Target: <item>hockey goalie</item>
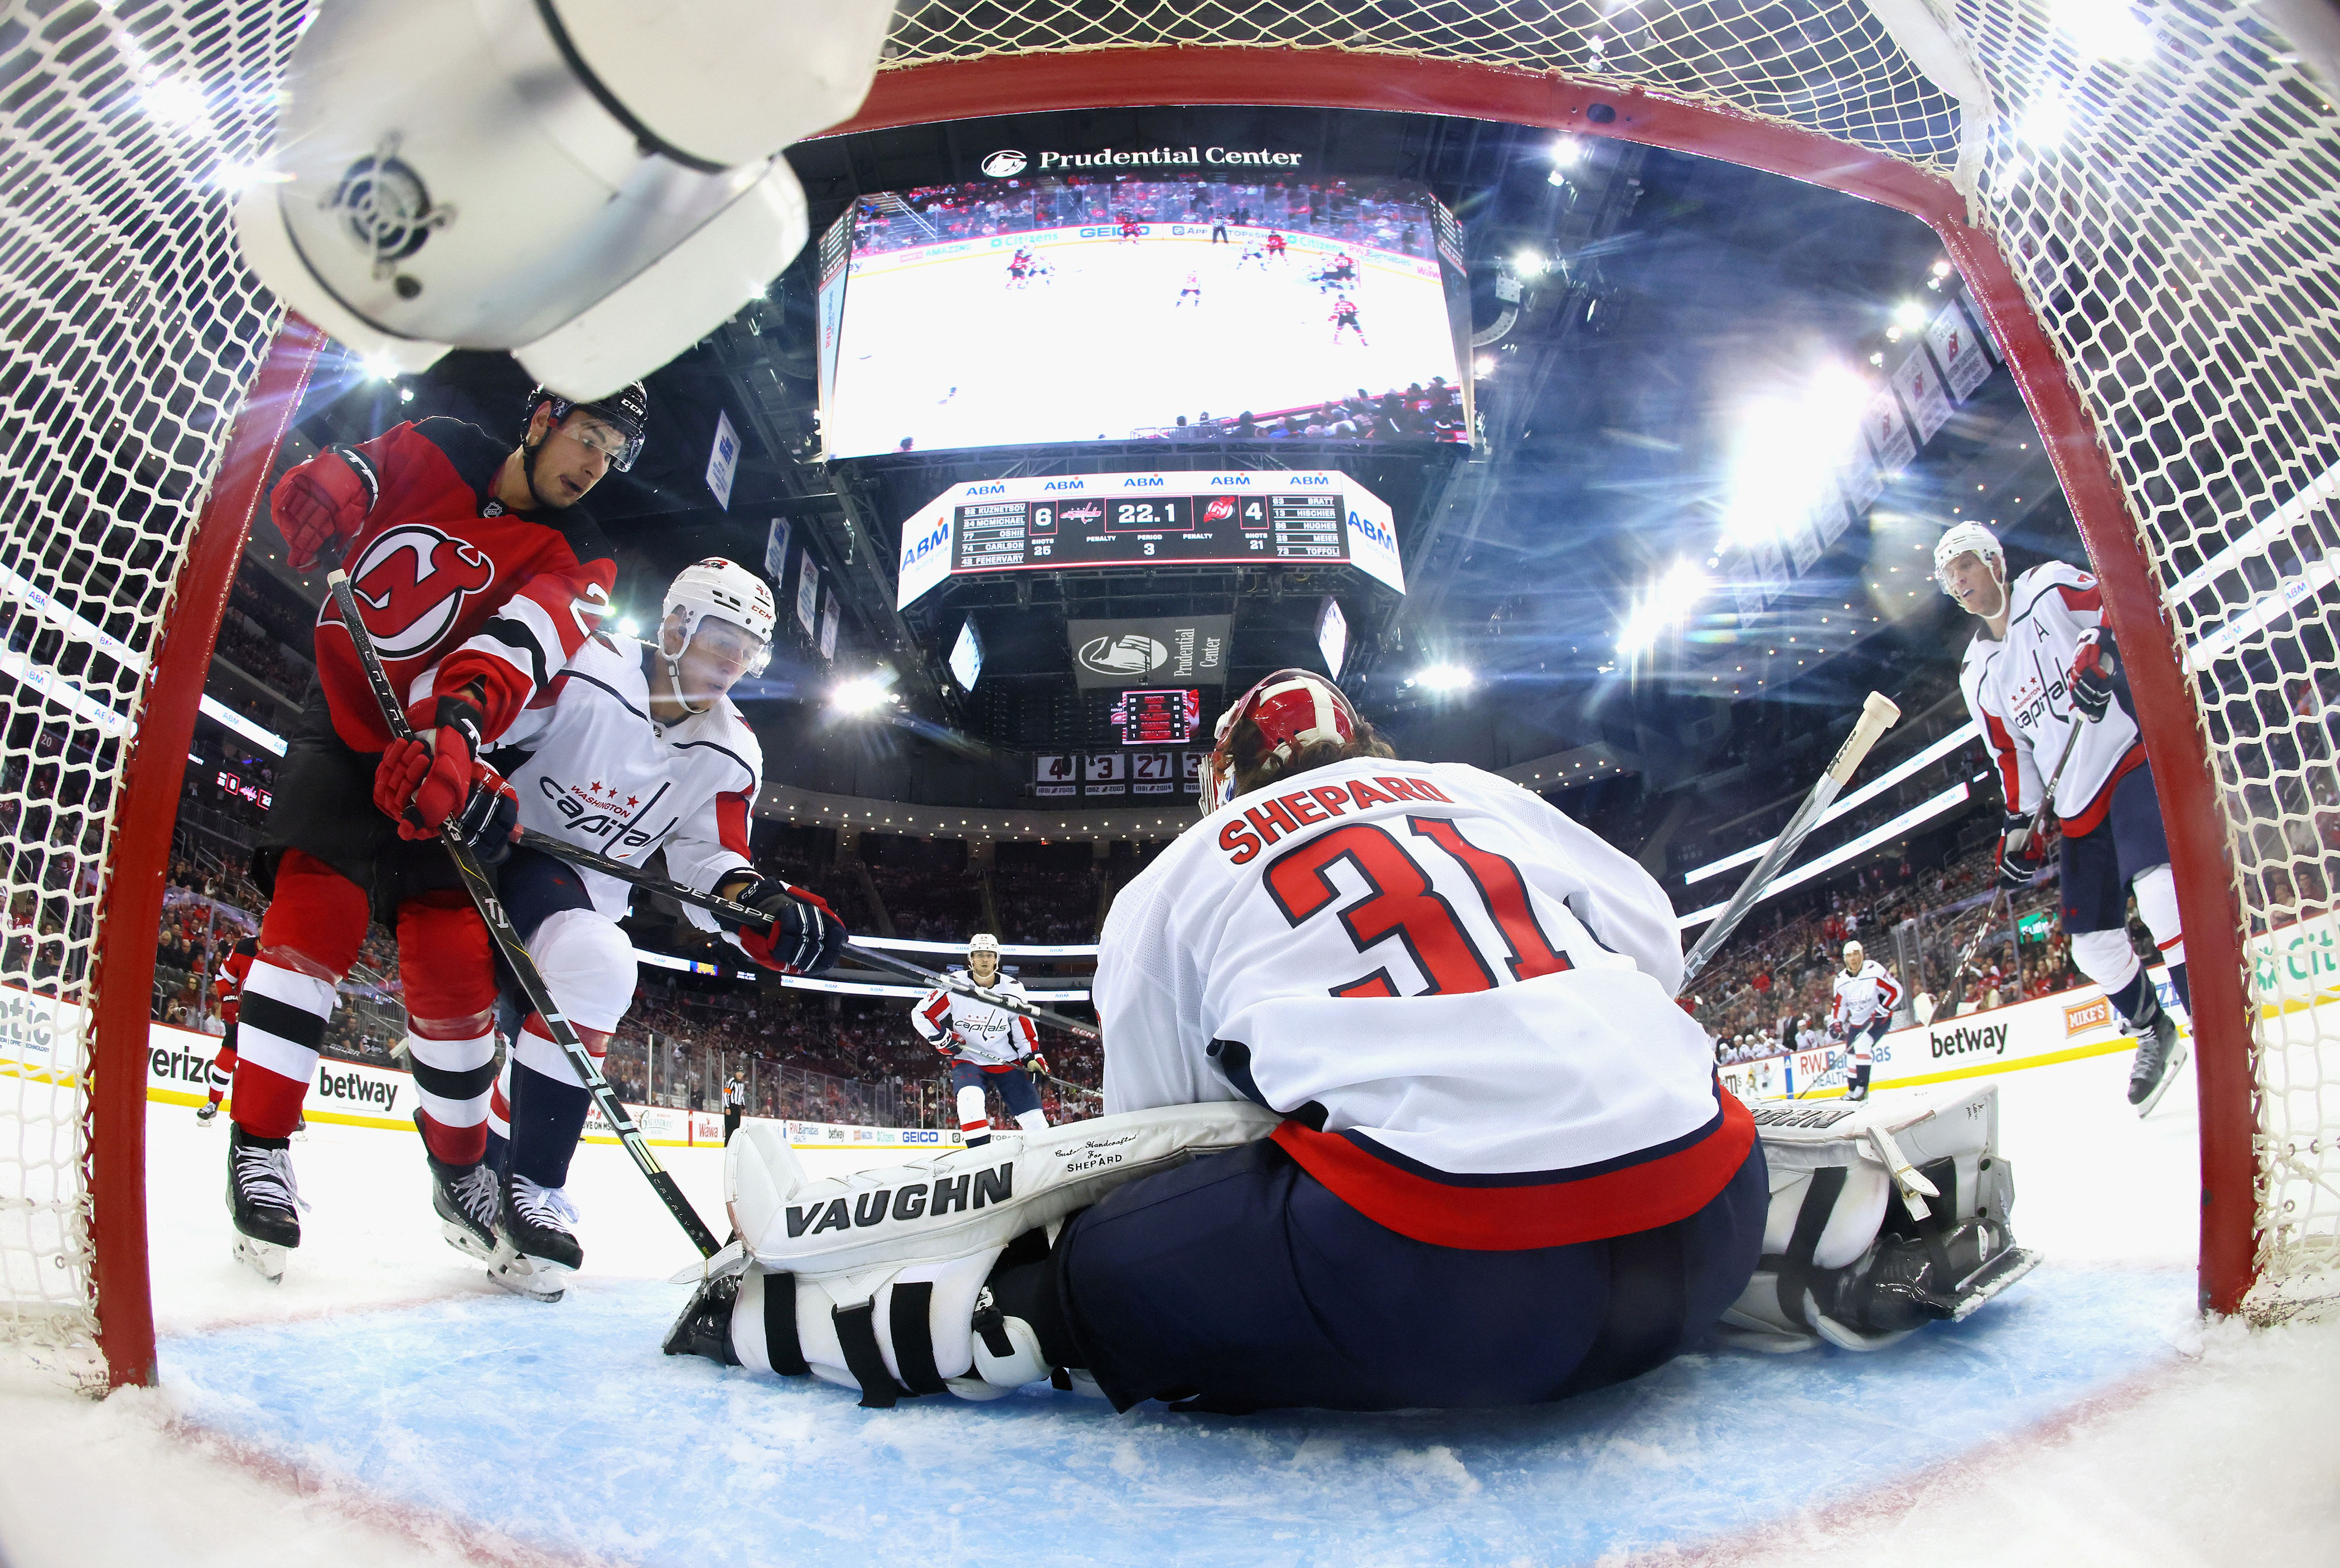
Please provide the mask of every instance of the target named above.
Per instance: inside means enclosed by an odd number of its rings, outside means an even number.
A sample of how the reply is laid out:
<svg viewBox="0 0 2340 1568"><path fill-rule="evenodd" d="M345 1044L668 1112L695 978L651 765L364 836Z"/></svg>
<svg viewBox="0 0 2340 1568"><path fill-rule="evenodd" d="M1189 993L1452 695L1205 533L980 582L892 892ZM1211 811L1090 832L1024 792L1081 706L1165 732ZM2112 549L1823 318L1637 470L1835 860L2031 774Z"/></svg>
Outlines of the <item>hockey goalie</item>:
<svg viewBox="0 0 2340 1568"><path fill-rule="evenodd" d="M750 1125L730 1146L728 1196L740 1238L709 1265L664 1348L781 1375L814 1375L857 1389L869 1407L927 1394L988 1400L1042 1379L1127 1406L1153 1397L1218 1413L1298 1406L1363 1410L1532 1404L1617 1384L1722 1338L1767 1349L1877 1348L1927 1324L1967 1316L2037 1261L2012 1242L2013 1172L1997 1148L1996 1088L1751 1114L1716 1082L1710 1041L1672 1000L1682 966L1674 911L1640 867L1530 792L1468 765L1400 762L1330 681L1284 670L1231 706L1205 765L1205 818L1122 891L1105 927L1094 993L1106 1026L1106 1116L894 1168L813 1181L773 1125Z"/></svg>

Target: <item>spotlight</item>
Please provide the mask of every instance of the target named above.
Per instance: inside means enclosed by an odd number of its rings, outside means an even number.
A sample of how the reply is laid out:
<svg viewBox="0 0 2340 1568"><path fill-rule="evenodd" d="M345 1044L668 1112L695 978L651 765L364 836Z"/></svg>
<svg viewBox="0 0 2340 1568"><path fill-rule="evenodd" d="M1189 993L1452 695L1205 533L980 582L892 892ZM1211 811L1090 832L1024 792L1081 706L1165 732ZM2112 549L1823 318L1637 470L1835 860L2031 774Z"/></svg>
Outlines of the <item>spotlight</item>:
<svg viewBox="0 0 2340 1568"><path fill-rule="evenodd" d="M829 708L843 714L857 715L868 713L894 700L884 681L871 675L845 681L832 690L829 700Z"/></svg>
<svg viewBox="0 0 2340 1568"><path fill-rule="evenodd" d="M1450 663L1441 663L1427 667L1418 671L1413 678L1413 683L1432 691L1447 692L1466 690L1474 683L1474 675L1466 668Z"/></svg>

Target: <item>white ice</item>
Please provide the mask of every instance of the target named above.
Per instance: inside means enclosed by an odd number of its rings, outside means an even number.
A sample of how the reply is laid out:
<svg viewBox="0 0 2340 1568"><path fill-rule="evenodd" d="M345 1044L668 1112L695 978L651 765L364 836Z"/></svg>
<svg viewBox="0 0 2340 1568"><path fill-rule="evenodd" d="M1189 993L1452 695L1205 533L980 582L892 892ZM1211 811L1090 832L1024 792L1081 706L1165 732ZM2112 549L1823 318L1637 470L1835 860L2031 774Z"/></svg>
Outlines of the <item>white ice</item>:
<svg viewBox="0 0 2340 1568"><path fill-rule="evenodd" d="M503 1295L439 1240L412 1138L322 1125L294 1148L308 1228L283 1285L270 1287L229 1260L222 1192L224 1131L198 1131L185 1107L152 1107L150 1172L164 1385L96 1404L29 1386L0 1392L0 1552L14 1568L67 1563L858 1563L914 1553L983 1564L1164 1560L1216 1563L2278 1563L2333 1562L2340 1513L2340 1326L2202 1327L2191 1311L2197 1212L2191 1083L2140 1125L2121 1096L2127 1058L2115 1055L2004 1076L2003 1142L2018 1170L2017 1231L2051 1263L1966 1325L1935 1327L1877 1355L1690 1357L1621 1389L1525 1412L1195 1418L1145 1406L1125 1414L1041 1389L988 1407L937 1399L864 1413L846 1391L660 1356L656 1342L686 1293L661 1281L691 1253L619 1149L589 1146L574 1166L589 1263L569 1301L549 1307ZM703 1213L718 1214L719 1154L677 1149L669 1164Z"/></svg>
<svg viewBox="0 0 2340 1568"><path fill-rule="evenodd" d="M1052 279L1010 288L1006 273L1015 244L851 277L834 397L823 415L830 452L846 456L894 451L907 437L918 451L1129 437L1209 412L1217 420L1349 398L1362 386L1375 396L1438 376L1458 380L1454 343L1440 281L1413 274L1404 258L1356 246L1362 274L1355 294L1363 330L1334 342L1334 298L1309 281L1316 253L1294 250L1284 262L1242 262L1242 245L1157 235L1131 243L1102 240L1040 243L1035 250L1056 268ZM1190 272L1202 295L1180 302Z"/></svg>

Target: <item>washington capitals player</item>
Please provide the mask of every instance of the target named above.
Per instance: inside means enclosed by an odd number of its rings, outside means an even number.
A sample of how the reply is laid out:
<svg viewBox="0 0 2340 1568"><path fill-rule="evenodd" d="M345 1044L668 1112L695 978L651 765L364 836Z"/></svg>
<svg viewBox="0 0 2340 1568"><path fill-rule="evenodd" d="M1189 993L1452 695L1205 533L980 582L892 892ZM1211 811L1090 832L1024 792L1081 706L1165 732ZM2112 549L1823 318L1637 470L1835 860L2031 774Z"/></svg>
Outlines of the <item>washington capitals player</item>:
<svg viewBox="0 0 2340 1568"><path fill-rule="evenodd" d="M2000 772L2006 810L1998 855L1999 878L2009 888L2028 886L2045 863L2045 848L2038 834L2017 840L2032 814L2052 805L2061 830L2061 917L2077 968L2104 989L2137 1045L2127 1095L2141 1116L2150 1112L2186 1058L2186 1048L2134 949L2126 925L2129 893L2161 953L2179 1003L2190 1007L2183 940L2169 857L2153 781L2095 578L2061 561L2033 567L2009 584L2004 551L1988 528L1965 522L1948 530L1934 549L1936 573L1943 590L1983 623L1963 656L1961 690ZM2077 725L2079 735L2049 802L2040 759L2053 765Z"/></svg>
<svg viewBox="0 0 2340 1568"><path fill-rule="evenodd" d="M1228 709L1205 769L1207 816L1123 889L1105 927L1094 993L1106 1030L1106 1117L893 1169L814 1182L770 1129L743 1128L727 1173L741 1250L719 1259L667 1338L667 1351L853 1384L870 1406L930 1392L992 1399L1046 1374L1127 1405L1153 1396L1228 1413L1288 1404L1360 1409L1534 1404L1623 1381L1703 1342L1721 1316L1772 1348L1873 1345L1972 1307L2031 1265L2004 1229L2012 1187L1994 1148L1995 1087L1966 1090L1974 1116L1922 1106L1893 1127L1868 1107L1780 1133L1795 1146L1771 1176L1750 1112L1719 1086L1705 1035L1672 1001L1682 965L1674 912L1640 866L1531 793L1471 766L1397 761L1329 680L1284 670ZM1917 1173L1938 1157L1958 1161L1955 1196ZM1918 1206L1889 1203L1896 1182Z"/></svg>
<svg viewBox="0 0 2340 1568"><path fill-rule="evenodd" d="M1036 1034L1031 1019L998 1005L939 987L929 992L912 1010L912 1027L948 1061L959 1123L966 1146L977 1147L991 1141L985 1089L995 1088L1021 1129L1036 1132L1048 1126L1034 1083L1025 1069L1046 1072L1046 1060L1038 1054ZM978 932L969 939L967 973L977 985L1020 998L1025 993L1019 979L999 975L1000 947L995 935Z"/></svg>
<svg viewBox="0 0 2340 1568"><path fill-rule="evenodd" d="M1862 944L1851 940L1842 948L1842 968L1836 977L1829 1031L1846 1043L1849 1055L1846 1097L1858 1102L1868 1098L1875 1044L1889 1027L1891 1017L1903 995L1899 984L1879 961L1867 959Z"/></svg>
<svg viewBox="0 0 2340 1568"><path fill-rule="evenodd" d="M515 789L522 826L621 860L640 863L663 851L668 874L685 887L730 897L771 915L768 927L728 928L729 938L760 965L791 975L833 966L848 934L818 896L755 872L748 852L748 819L761 780L760 746L726 694L739 678L762 666L774 621L773 599L762 579L731 561L709 558L682 571L669 588L656 644L643 647L596 634L497 739L490 755ZM492 1097L485 1081L460 1097L421 1085L436 1210L450 1245L489 1262L498 1284L540 1299L558 1299L583 1258L564 1187L590 1102L582 1079L537 1013L511 1030L512 1047ZM514 850L499 873L499 895L555 999L591 1054L600 1057L633 999L637 969L630 939L617 923L628 913L630 885L528 848ZM467 1162L446 1159L431 1126L463 1134L481 1152ZM703 929L722 928L716 918L686 906L686 915Z"/></svg>
<svg viewBox="0 0 2340 1568"><path fill-rule="evenodd" d="M315 632L316 679L282 766L254 872L271 898L243 997L233 1097L229 1196L240 1257L273 1280L301 1234L286 1139L297 1122L341 979L353 964L371 919L396 928L418 1088L451 1099L483 1090L494 1055L489 937L436 835L447 821L490 862L501 858L512 830L510 793L478 758L482 737L500 732L581 645L607 610L615 571L599 531L575 506L611 467L629 468L646 437L648 396L639 382L602 401L577 406L539 389L529 396L521 443L510 448L459 420L435 418L401 425L357 447L332 447L286 473L271 499L294 570L310 571L327 550L341 549L369 630L423 741L385 762L390 736L335 601L326 600ZM476 1161L483 1131L435 1127L426 1113L423 1133L441 1158Z"/></svg>

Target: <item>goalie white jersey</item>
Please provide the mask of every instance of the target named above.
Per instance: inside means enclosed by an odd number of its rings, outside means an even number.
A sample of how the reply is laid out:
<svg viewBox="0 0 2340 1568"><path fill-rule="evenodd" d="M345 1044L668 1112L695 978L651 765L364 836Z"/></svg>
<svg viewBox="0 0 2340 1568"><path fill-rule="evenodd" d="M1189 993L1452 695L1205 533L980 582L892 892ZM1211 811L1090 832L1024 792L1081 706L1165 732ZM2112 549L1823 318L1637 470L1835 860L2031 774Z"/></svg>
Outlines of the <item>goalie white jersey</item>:
<svg viewBox="0 0 2340 1568"><path fill-rule="evenodd" d="M672 726L659 725L651 717L642 656L597 635L588 640L489 750L491 760L502 769L517 795L522 826L640 866L663 848L669 877L698 891L709 891L730 871L749 868L749 811L760 784L761 755L759 741L727 698ZM597 911L614 921L626 914L631 888L615 877L579 868ZM713 918L686 905L684 913L703 929L716 929Z"/></svg>
<svg viewBox="0 0 2340 1568"><path fill-rule="evenodd" d="M992 1070L1006 1070L1036 1048L1036 1033L1030 1018L992 1003L939 987L928 992L913 1009L912 1020L915 1032L930 1044L936 1044L947 1034L955 1033L963 1043L953 1050L954 1058ZM1002 973L987 988L1025 1000L1026 995L1020 980ZM967 978L964 970L953 970L954 978Z"/></svg>
<svg viewBox="0 0 2340 1568"><path fill-rule="evenodd" d="M1899 985L1878 960L1868 959L1857 974L1846 974L1839 966L1835 975L1831 1021L1856 1030L1880 1017L1889 1017L1903 996Z"/></svg>
<svg viewBox="0 0 2340 1568"><path fill-rule="evenodd" d="M1959 680L1968 708L1981 729L1999 775L2008 809L2031 812L2042 806L2047 770L2053 768L2075 724L2081 732L2057 787L2054 810L2065 832L2077 836L2094 829L2109 808L2112 786L2147 757L2135 721L2117 700L2093 724L2074 709L2067 687L2080 634L2103 621L2098 583L2092 575L2065 563L2051 561L2023 572L2010 584L2008 636L2002 642L1978 630L1964 656Z"/></svg>
<svg viewBox="0 0 2340 1568"><path fill-rule="evenodd" d="M1245 1097L1286 1115L1275 1138L1327 1188L1388 1229L1439 1245L1503 1250L1564 1245L1659 1226L1697 1211L1736 1173L1754 1140L1749 1113L1716 1084L1710 1040L1671 1000L1682 972L1677 918L1659 886L1633 861L1527 790L1469 766L1354 759L1239 798L1187 831L1118 895L1105 927L1094 993L1105 1028L1106 1113Z"/></svg>

